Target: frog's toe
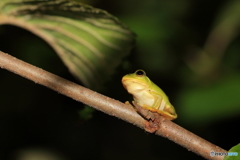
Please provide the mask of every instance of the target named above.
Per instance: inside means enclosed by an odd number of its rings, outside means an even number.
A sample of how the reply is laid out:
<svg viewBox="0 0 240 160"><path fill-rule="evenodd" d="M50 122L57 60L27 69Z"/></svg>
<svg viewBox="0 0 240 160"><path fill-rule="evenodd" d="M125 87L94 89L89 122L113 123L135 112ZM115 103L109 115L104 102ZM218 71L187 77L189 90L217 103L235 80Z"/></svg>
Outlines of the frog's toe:
<svg viewBox="0 0 240 160"><path fill-rule="evenodd" d="M126 101L125 104L127 105L131 105L129 101Z"/></svg>

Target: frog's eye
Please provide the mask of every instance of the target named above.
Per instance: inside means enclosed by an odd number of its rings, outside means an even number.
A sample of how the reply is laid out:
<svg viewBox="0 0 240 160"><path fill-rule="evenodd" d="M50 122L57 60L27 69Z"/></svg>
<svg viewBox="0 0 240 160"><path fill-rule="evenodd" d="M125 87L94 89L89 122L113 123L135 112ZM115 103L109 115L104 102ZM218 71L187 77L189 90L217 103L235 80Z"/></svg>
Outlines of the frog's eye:
<svg viewBox="0 0 240 160"><path fill-rule="evenodd" d="M141 70L138 70L135 72L137 76L141 77L146 76L146 75L145 71Z"/></svg>

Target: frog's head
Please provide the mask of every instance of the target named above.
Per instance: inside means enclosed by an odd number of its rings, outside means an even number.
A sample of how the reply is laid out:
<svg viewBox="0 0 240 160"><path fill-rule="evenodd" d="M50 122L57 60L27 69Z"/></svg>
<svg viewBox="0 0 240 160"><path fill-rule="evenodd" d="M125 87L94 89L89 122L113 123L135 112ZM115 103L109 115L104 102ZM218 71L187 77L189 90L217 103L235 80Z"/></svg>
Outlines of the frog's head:
<svg viewBox="0 0 240 160"><path fill-rule="evenodd" d="M138 91L145 89L147 89L152 82L151 81L146 75L145 71L144 71L140 69L138 70L133 73L125 75L122 79L122 83L125 89L131 94L133 94L137 92Z"/></svg>

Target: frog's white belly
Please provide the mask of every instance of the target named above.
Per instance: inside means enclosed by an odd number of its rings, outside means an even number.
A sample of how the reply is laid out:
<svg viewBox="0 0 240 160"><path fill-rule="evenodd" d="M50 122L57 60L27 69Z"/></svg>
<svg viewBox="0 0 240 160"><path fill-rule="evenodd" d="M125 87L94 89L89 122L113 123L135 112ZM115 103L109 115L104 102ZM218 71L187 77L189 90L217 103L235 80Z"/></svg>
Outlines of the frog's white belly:
<svg viewBox="0 0 240 160"><path fill-rule="evenodd" d="M140 106L144 106L153 107L156 109L160 110L164 110L164 108L166 104L166 103L162 98L160 95L156 94L154 95L149 92L149 90L140 90L142 91L135 92L134 96L133 94L134 100L134 101L138 103Z"/></svg>
<svg viewBox="0 0 240 160"><path fill-rule="evenodd" d="M153 106L155 99L155 97L154 96L150 94L148 90L140 90L142 91L135 92L134 96L133 94L134 100L136 102L141 106L146 105L150 107Z"/></svg>
<svg viewBox="0 0 240 160"><path fill-rule="evenodd" d="M125 79L124 84L130 94L132 94L135 102L139 104L140 106L144 106L153 107L160 110L164 110L163 109L166 103L159 94L158 94L152 90L150 90L148 86L142 84L136 83L137 82L131 80L131 81L126 80ZM156 106L157 105L159 106Z"/></svg>

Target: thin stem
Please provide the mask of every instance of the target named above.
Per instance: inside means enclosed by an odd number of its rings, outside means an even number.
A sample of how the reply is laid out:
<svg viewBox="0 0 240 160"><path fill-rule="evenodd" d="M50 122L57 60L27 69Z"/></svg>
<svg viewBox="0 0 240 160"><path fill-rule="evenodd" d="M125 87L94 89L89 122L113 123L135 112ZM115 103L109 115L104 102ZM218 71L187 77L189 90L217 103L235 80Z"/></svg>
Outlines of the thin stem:
<svg viewBox="0 0 240 160"><path fill-rule="evenodd" d="M144 128L146 121L131 107L118 101L100 94L91 90L69 81L32 65L22 61L18 59L0 51L0 67L8 70L12 72L35 82L36 83L43 85L71 98L75 100L79 101L105 113L119 118L135 125L141 128ZM214 160L221 160L225 157L221 156L217 156L211 157L210 154L211 151L218 152L226 152L226 151L215 145L197 136L174 123L168 120L163 117L160 117L160 123L159 130L157 130L156 134L167 138L190 150L203 157L207 159Z"/></svg>

